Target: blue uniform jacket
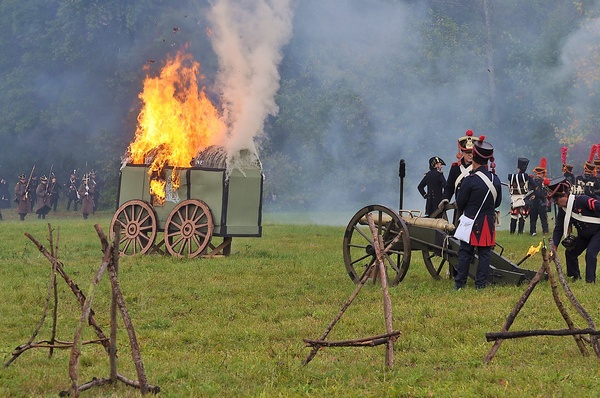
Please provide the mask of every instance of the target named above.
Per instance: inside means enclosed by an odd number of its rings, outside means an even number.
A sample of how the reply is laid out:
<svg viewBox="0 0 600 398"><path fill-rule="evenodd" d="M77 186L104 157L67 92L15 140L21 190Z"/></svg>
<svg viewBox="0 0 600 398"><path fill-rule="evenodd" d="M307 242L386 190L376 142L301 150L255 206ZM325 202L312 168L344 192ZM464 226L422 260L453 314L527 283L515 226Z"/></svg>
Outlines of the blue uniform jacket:
<svg viewBox="0 0 600 398"><path fill-rule="evenodd" d="M460 166L468 167L463 158L462 158L457 162L455 162L451 165L446 183L443 194L443 199L448 199L448 201L451 201L454 195L458 196L458 192L460 189L460 181L458 188L455 193L455 184L458 178L461 174Z"/></svg>
<svg viewBox="0 0 600 398"><path fill-rule="evenodd" d="M600 218L600 201L586 195L576 195L573 205L572 212L586 216ZM577 229L578 235L587 238L589 238L597 233L600 229L600 224L588 223L577 220L571 217L571 224ZM566 214L565 210L561 207L558 212L553 233L553 244L557 247L562 238L564 227L564 221Z"/></svg>
<svg viewBox="0 0 600 398"><path fill-rule="evenodd" d="M474 221L470 244L474 246L491 246L495 245L495 208L500 206L502 199L502 192L500 179L489 171L486 166L481 166L477 170L473 170L470 175L464 178L461 185L456 202L457 207L465 215L470 218L474 218L481 205L479 214ZM476 173L477 171L481 171L493 184L497 192L497 196L495 202L491 192L486 196L489 189L485 182ZM485 197L485 201L481 207L484 199Z"/></svg>

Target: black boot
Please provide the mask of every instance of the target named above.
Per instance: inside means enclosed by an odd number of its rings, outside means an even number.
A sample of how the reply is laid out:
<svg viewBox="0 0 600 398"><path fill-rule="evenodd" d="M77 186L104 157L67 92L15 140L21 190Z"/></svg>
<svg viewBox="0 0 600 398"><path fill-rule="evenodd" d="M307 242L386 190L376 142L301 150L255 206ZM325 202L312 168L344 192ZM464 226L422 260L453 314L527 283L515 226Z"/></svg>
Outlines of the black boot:
<svg viewBox="0 0 600 398"><path fill-rule="evenodd" d="M523 234L525 223L525 219L521 218L519 221L518 232L518 234Z"/></svg>

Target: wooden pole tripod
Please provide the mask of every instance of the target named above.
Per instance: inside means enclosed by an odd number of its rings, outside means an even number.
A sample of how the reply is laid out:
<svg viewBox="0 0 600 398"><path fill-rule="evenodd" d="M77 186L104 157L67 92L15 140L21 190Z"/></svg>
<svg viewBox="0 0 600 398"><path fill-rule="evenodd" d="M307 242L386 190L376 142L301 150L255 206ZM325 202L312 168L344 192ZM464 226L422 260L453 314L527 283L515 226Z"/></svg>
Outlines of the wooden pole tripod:
<svg viewBox="0 0 600 398"><path fill-rule="evenodd" d="M555 251L553 250L548 254L545 242L542 248L543 261L542 265L513 309L506 320L500 332L494 333L486 333L486 337L488 341L494 341L494 344L484 359L483 363L490 363L498 350L504 339L509 339L523 337L546 335L559 336L565 336L572 335L582 355L586 356L589 355L587 348L584 342L591 344L597 356L600 357L600 347L597 336L600 334L596 329L592 318L577 300L567 283ZM537 330L510 332L508 330L544 273L546 272L550 283L555 303L567 325L568 329L554 330ZM576 328L560 298L556 279L549 264L551 260L555 263L558 279L566 296L572 305L589 326L585 329L580 329ZM589 338L585 338L584 335L589 335ZM549 245L553 247L552 240Z"/></svg>
<svg viewBox="0 0 600 398"><path fill-rule="evenodd" d="M143 396L148 392L158 393L161 387L148 385L133 325L127 311L118 281L118 267L120 232L120 226L117 222L113 241L111 246L99 225L94 225L101 242L104 255L100 267L92 281L88 298L86 297L75 283L66 274L62 265L57 259L52 240L52 230L49 224L52 253L48 252L44 247L29 234L25 234L52 263L51 281L43 314L41 319L33 335L27 343L20 346L15 349L11 358L4 366L9 366L19 355L31 348L50 348L50 356L54 348L71 348L71 352L69 364L69 374L71 381L71 387L69 391L61 391L60 396L71 395L78 398L79 392L108 383L120 381L126 384L140 389ZM82 308L82 313L72 342L62 342L55 339L57 306L56 283L56 273L60 274L72 290ZM102 344L109 356L110 368L110 376L106 378L95 378L90 382L78 385L78 365L82 345L96 343ZM116 343L117 329L117 307L120 311L129 337L133 360L138 376L137 380L131 380L117 373L117 347ZM108 270L110 279L112 296L110 311L110 338L107 338L95 319L92 303L102 276ZM55 303L52 330L52 338L48 341L33 342L43 323L48 309L52 290L54 290ZM90 341L81 341L81 334L86 322L93 327L99 339Z"/></svg>
<svg viewBox="0 0 600 398"><path fill-rule="evenodd" d="M393 368L393 347L395 341L402 332L392 330L392 312L391 301L387 287L387 275L383 258L385 253L400 239L399 233L388 246L384 248L383 240L376 232L375 225L371 214L367 212L367 218L371 232L373 236L372 244L375 249L376 256L376 260L369 265L361 278L359 283L354 291L325 331L318 340L304 339L306 346L312 348L311 352L303 362L304 365L308 364L314 357L321 347L374 346L386 344L386 364L389 368ZM380 277L384 302L384 314L386 326L386 333L381 335L358 339L335 341L325 341L326 338L335 325L341 318L344 313L351 304L369 278L378 274Z"/></svg>

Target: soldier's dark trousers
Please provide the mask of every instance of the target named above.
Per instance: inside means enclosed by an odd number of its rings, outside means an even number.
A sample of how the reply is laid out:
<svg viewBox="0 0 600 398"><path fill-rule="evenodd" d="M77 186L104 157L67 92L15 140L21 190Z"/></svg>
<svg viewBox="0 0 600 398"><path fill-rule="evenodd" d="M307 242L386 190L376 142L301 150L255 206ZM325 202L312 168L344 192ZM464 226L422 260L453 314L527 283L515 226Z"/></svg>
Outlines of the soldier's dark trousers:
<svg viewBox="0 0 600 398"><path fill-rule="evenodd" d="M521 217L517 218L519 219L513 218L511 218L510 229L510 233L513 234L517 231L517 223L518 225L518 234L523 234L524 230L525 222L525 218Z"/></svg>
<svg viewBox="0 0 600 398"><path fill-rule="evenodd" d="M580 278L580 272L579 268L578 257L585 251L586 272L585 275L586 282L595 282L596 278L597 257L600 252L600 232L598 232L590 237L584 237L578 236L575 241L575 245L571 250L565 251L565 256L567 267L567 275L577 279Z"/></svg>
<svg viewBox="0 0 600 398"><path fill-rule="evenodd" d="M476 250L478 255L478 261L475 282L476 288L484 288L487 284L489 274L490 254L492 247L472 246L465 242L461 241L460 247L458 253L458 258L457 273L455 277L455 289L460 288L466 285L469 273L469 269Z"/></svg>
<svg viewBox="0 0 600 398"><path fill-rule="evenodd" d="M78 203L77 199L73 199L69 198L67 204L66 210L69 211L72 201L74 204L74 211L77 211Z"/></svg>
<svg viewBox="0 0 600 398"><path fill-rule="evenodd" d="M533 234L537 233L537 221L539 216L542 227L543 234L548 234L549 230L548 225L548 221L547 210L546 206L540 204L532 206L529 214L530 218L530 232L533 236Z"/></svg>

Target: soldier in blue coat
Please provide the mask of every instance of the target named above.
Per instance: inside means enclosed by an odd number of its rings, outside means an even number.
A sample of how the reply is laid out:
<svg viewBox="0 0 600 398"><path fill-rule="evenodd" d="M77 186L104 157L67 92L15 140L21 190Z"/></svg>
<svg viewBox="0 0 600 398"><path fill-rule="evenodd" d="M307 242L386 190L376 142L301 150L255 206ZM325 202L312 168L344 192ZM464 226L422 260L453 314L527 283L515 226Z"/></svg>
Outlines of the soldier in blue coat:
<svg viewBox="0 0 600 398"><path fill-rule="evenodd" d="M581 278L579 268L578 257L585 251L586 270L585 277L587 283L594 283L596 278L597 257L600 251L600 201L585 194L575 195L571 193L571 185L564 176L550 181L546 180L545 184L549 195L559 208L553 233L552 241L555 251L562 239L566 250L565 254L567 274L575 280ZM577 236L570 235L570 230L573 225L577 231Z"/></svg>
<svg viewBox="0 0 600 398"><path fill-rule="evenodd" d="M442 199L443 192L446 182L446 180L443 174L442 167L446 163L439 157L436 156L429 159L429 166L430 170L423 177L417 188L420 193L426 201L425 211L425 215L429 216L437 210L439 204Z"/></svg>
<svg viewBox="0 0 600 398"><path fill-rule="evenodd" d="M472 153L474 144L479 138L473 136L473 130L467 130L465 136L458 138L458 152L457 157L458 161L453 163L450 168L443 194L443 198L439 206L441 207L446 205L452 200L453 196L457 197L460 189L460 185L462 181L472 170ZM455 225L460 215L458 211L454 211L453 222Z"/></svg>
<svg viewBox="0 0 600 398"><path fill-rule="evenodd" d="M480 136L473 146L473 169L469 175L463 179L456 201L458 209L466 216L474 220L469 243L461 241L458 256L457 272L455 276L455 289L459 290L466 285L470 266L476 251L478 256L478 262L475 285L478 290L486 287L488 279L490 266L490 253L495 243L496 231L495 226L496 208L500 206L502 199L501 180L495 175L494 166L493 147L490 143L485 141L485 136ZM488 161L491 161L491 170L488 169Z"/></svg>

